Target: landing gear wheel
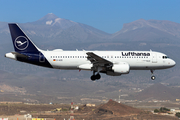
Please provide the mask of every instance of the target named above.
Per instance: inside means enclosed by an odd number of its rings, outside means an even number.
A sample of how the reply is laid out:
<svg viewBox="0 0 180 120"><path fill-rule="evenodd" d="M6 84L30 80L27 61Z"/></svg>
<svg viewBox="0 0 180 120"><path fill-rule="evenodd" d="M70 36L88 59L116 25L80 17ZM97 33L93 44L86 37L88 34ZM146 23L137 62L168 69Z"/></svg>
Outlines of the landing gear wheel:
<svg viewBox="0 0 180 120"><path fill-rule="evenodd" d="M151 79L154 80L155 80L156 77L155 76L151 76Z"/></svg>
<svg viewBox="0 0 180 120"><path fill-rule="evenodd" d="M98 81L101 77L101 76L98 72L95 76L95 71L93 71L93 75L91 76L91 80L94 81L97 79Z"/></svg>
<svg viewBox="0 0 180 120"><path fill-rule="evenodd" d="M101 77L99 73L96 75L96 79L99 80Z"/></svg>
<svg viewBox="0 0 180 120"><path fill-rule="evenodd" d="M92 75L91 78L92 81L95 81L96 80L96 76L94 75Z"/></svg>

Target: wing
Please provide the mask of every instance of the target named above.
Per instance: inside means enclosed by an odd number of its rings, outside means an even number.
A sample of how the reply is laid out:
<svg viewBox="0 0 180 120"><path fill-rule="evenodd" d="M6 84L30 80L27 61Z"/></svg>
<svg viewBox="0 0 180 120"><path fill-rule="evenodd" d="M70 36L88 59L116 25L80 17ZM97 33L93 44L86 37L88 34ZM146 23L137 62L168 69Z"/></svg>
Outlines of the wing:
<svg viewBox="0 0 180 120"><path fill-rule="evenodd" d="M92 52L87 52L86 54L88 55L87 59L94 65L92 66L101 66L112 65L113 63L97 55Z"/></svg>

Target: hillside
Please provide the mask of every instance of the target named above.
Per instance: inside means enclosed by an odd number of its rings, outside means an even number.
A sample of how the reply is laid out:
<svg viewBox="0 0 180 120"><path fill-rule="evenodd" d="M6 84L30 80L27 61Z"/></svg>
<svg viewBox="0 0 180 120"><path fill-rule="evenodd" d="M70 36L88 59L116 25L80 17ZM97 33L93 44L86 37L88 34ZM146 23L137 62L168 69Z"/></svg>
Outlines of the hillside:
<svg viewBox="0 0 180 120"><path fill-rule="evenodd" d="M155 115L150 112L145 111L135 108L119 103L116 102L112 100L109 100L108 102L99 106L95 107L83 107L85 106L80 107L80 110L76 111L74 117L80 119L84 119L91 120L93 119L98 120L102 119L100 120L146 120L144 119L153 120L176 120L179 118L174 117L159 115ZM56 118L60 118L62 117L54 116L52 117ZM42 114L42 117L46 117L48 116L43 116ZM84 114L84 110L86 111ZM78 113L78 117L77 115ZM87 115L84 115L85 114Z"/></svg>
<svg viewBox="0 0 180 120"><path fill-rule="evenodd" d="M180 24L178 23L173 22L164 20L149 20L139 19L139 20L129 23L124 24L122 29L121 30L117 32L112 35L112 39L118 40L118 39L122 41L141 41L148 42L146 41L163 42L169 42L167 43L179 42L180 36Z"/></svg>
<svg viewBox="0 0 180 120"><path fill-rule="evenodd" d="M109 100L107 103L102 105L96 109L95 110L94 114L98 115L107 114L111 114L115 116L123 116L136 115L142 113L140 112L144 112L142 110L138 109L122 104L123 103L118 103L112 100Z"/></svg>
<svg viewBox="0 0 180 120"><path fill-rule="evenodd" d="M56 42L56 44L62 44L77 43L81 43L85 42L85 43L89 42L102 41L108 37L110 35L109 34L85 24L79 23L69 20L57 17L57 16L51 13L47 14L47 15L36 21L27 23L18 23L20 26L30 38L32 38L34 41L43 43L44 44L53 45L53 42ZM2 22L0 22L1 27L0 28L0 32L3 36L1 37L8 36L9 36L8 23ZM7 42L6 39L2 39L2 43L6 43Z"/></svg>
<svg viewBox="0 0 180 120"><path fill-rule="evenodd" d="M42 43L42 41L44 45L47 45L51 46L54 44L51 43L55 42L60 45L77 43L76 47L79 43L82 45L86 45L82 43L85 43L92 44L122 42L131 42L136 41L143 42L172 43L170 44L179 42L180 36L180 24L178 23L173 22L164 20L147 20L141 19L134 21L133 22L124 24L122 29L119 31L113 34L109 34L85 24L80 23L69 20L62 18L60 18L52 13L50 13L36 21L27 23L18 23L27 34L28 36L38 43ZM7 39L10 39L9 34L8 26L6 22L0 22L0 33L2 41L0 42L5 43L7 43Z"/></svg>
<svg viewBox="0 0 180 120"><path fill-rule="evenodd" d="M179 93L178 91L180 90L176 89L170 88L161 84L162 83L157 83L145 89L141 92L135 97L138 100L154 100L152 99L157 100L169 100L176 101L174 100L178 98L179 97L180 97L178 94Z"/></svg>
<svg viewBox="0 0 180 120"><path fill-rule="evenodd" d="M81 111L84 106L80 106L80 108L79 110L75 110L75 113L73 113L74 117L75 120L101 120L147 120L145 119L152 120L179 120L177 119L179 118L175 117L160 115L155 115L149 112L144 111L139 109L120 104L114 101L109 101L109 102L96 107L86 107L86 109L88 109L85 113ZM63 105L61 104L52 105L42 104L29 104L31 105L20 103L1 103L0 108L0 115L4 117L5 116L9 118L10 119L17 119L17 115L19 119L21 118L20 116L25 114L29 114L33 116L33 118L44 118L48 119L51 118L58 120L69 119L69 117L73 114L69 112L70 104ZM55 109L57 108L62 108L62 111L60 112L50 112ZM100 109L104 109L103 114L95 113L97 112L95 111ZM110 114L106 111L109 111L107 110L117 111L113 113L119 113L117 114ZM24 117L25 116L21 117L24 118ZM123 112L126 111L125 113Z"/></svg>

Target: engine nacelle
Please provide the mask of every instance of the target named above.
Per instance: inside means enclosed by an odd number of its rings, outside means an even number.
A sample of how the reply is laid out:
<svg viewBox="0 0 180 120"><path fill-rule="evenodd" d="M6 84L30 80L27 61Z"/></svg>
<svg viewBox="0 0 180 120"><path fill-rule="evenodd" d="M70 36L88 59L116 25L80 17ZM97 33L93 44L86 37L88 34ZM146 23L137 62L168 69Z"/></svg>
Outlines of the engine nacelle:
<svg viewBox="0 0 180 120"><path fill-rule="evenodd" d="M118 64L114 64L112 68L112 69L115 73L122 74L128 74L130 69L130 68L129 64L125 62L122 62Z"/></svg>
<svg viewBox="0 0 180 120"><path fill-rule="evenodd" d="M112 76L120 76L121 74L120 73L116 73L113 71L107 71L106 74Z"/></svg>
<svg viewBox="0 0 180 120"><path fill-rule="evenodd" d="M91 70L91 69L93 65L91 64L85 64L81 65L77 68L84 70Z"/></svg>

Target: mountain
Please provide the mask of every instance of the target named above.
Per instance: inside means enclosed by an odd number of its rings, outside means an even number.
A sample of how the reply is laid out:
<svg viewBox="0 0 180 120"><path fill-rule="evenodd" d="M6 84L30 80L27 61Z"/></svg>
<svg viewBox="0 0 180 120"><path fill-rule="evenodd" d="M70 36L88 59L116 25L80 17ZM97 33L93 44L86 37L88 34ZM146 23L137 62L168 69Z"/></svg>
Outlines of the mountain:
<svg viewBox="0 0 180 120"><path fill-rule="evenodd" d="M92 119L97 120L153 120L178 120L178 118L170 116L165 116L161 115L153 114L150 112L145 111L140 109L131 107L124 104L115 102L116 101L109 100L107 103L99 105L100 106L94 107L89 107L83 106L77 111L75 111L75 115L76 114L80 115L80 113L84 115L81 119L92 120ZM75 120L77 117L78 116L75 116ZM42 116L37 116L40 117ZM54 118L56 118L55 116ZM79 116L78 118L80 118Z"/></svg>
<svg viewBox="0 0 180 120"><path fill-rule="evenodd" d="M162 83L157 83L145 89L136 96L136 99L141 100L154 100L152 99L161 100L170 100L175 101L175 99L177 99L179 97L178 92L179 94L179 90L177 89L170 88L161 84Z"/></svg>
<svg viewBox="0 0 180 120"><path fill-rule="evenodd" d="M53 42L60 45L61 44L62 45L72 43L86 43L93 42L102 41L108 37L109 35L109 34L92 27L81 23L73 22L73 21L61 18L59 18L55 15L52 13L50 13L48 14L42 18L34 22L27 23L21 24L20 25L25 32L32 38L36 41L50 45L53 45Z"/></svg>
<svg viewBox="0 0 180 120"><path fill-rule="evenodd" d="M52 43L56 42L56 45L60 45L64 46L64 44L75 43L88 43L102 41L108 37L110 35L109 34L97 29L87 25L81 23L73 22L73 21L57 17L57 16L52 13L50 13L36 21L27 23L18 23L19 25L32 40L36 43L44 43L44 45L55 45ZM8 23L4 22L0 22L0 28L1 42L3 43L7 43L7 39L10 39L9 34Z"/></svg>
<svg viewBox="0 0 180 120"><path fill-rule="evenodd" d="M49 13L40 19L36 21L27 23L19 23L20 27L25 31L30 38L32 38L35 43L42 43L42 41L45 46L52 46L52 45L56 46L65 47L67 44L67 48L75 47L69 45L69 43L78 46L75 48L79 48L81 46L85 46L85 48L96 49L98 49L95 47L103 46L107 47L104 49L106 49L110 48L107 46L116 46L120 43L122 46L122 42L145 42L146 45L148 41L149 42L164 43L169 43L174 44L179 43L180 35L180 24L178 23L173 22L164 20L148 20L140 19L133 22L124 24L122 29L119 31L113 34L109 34L85 24L79 23L69 20L57 17L57 16L52 13ZM7 43L7 39L10 39L9 30L6 22L0 22L0 28L1 42L3 43ZM99 44L97 45L93 45L92 47L92 44ZM87 44L88 42L89 46L87 46L86 42ZM53 44L55 41L56 45ZM115 44L113 43L119 43L117 44L113 45ZM106 45L103 44L106 43Z"/></svg>
<svg viewBox="0 0 180 120"><path fill-rule="evenodd" d="M96 108L94 113L97 114L101 114L99 115L110 113L108 114L112 114L116 116L125 116L132 115L136 115L143 112L142 110L128 106L121 103L117 103L116 101L110 100L105 104L101 105L100 107Z"/></svg>
<svg viewBox="0 0 180 120"><path fill-rule="evenodd" d="M139 19L139 20L129 23L124 24L122 29L121 30L117 32L112 35L112 39L116 40L129 41L147 41L164 42L179 42L180 36L180 24L178 23L173 22L164 20L149 20Z"/></svg>
<svg viewBox="0 0 180 120"><path fill-rule="evenodd" d="M62 30L67 29L79 23L73 22L73 21L61 18L58 17L52 13L50 13L46 15L40 19L36 21L28 23L26 23L24 24L28 26L29 24L29 28L32 24L35 28L35 26L41 26L54 28L52 27L58 27L58 29Z"/></svg>
<svg viewBox="0 0 180 120"><path fill-rule="evenodd" d="M50 13L40 19L36 21L31 23L31 24L38 25L47 25L53 27L54 26L59 28L60 29L66 29L75 25L79 23L73 22L73 21L61 18L58 17L52 13Z"/></svg>

